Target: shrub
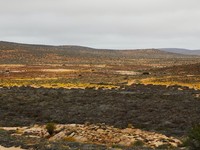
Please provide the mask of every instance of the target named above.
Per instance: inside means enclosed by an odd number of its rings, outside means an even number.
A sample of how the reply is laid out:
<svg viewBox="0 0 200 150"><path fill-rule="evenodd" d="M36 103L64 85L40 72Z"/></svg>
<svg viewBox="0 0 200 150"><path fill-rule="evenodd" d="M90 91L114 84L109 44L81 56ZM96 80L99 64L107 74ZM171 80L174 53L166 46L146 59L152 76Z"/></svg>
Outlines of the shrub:
<svg viewBox="0 0 200 150"><path fill-rule="evenodd" d="M129 128L133 128L133 126L130 122L127 126Z"/></svg>
<svg viewBox="0 0 200 150"><path fill-rule="evenodd" d="M164 145L160 145L156 148L158 149L162 149L167 150L165 149L170 150L174 149L176 148L169 144L162 144Z"/></svg>
<svg viewBox="0 0 200 150"><path fill-rule="evenodd" d="M194 150L200 150L200 125L196 125L189 131L188 136L184 144L185 145L189 147L189 149Z"/></svg>
<svg viewBox="0 0 200 150"><path fill-rule="evenodd" d="M113 143L112 148L117 149L124 149L125 147L119 144L114 144Z"/></svg>
<svg viewBox="0 0 200 150"><path fill-rule="evenodd" d="M135 141L132 146L134 146L139 147L144 146L145 143L143 141L139 140L137 141Z"/></svg>
<svg viewBox="0 0 200 150"><path fill-rule="evenodd" d="M46 129L49 134L52 135L53 135L56 128L55 124L53 123L47 123L46 125Z"/></svg>

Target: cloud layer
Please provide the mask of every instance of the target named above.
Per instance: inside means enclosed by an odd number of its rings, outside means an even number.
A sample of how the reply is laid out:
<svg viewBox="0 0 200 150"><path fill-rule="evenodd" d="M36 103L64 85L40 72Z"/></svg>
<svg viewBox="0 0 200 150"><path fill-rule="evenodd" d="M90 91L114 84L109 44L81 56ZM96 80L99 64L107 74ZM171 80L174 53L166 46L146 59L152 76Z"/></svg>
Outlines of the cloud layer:
<svg viewBox="0 0 200 150"><path fill-rule="evenodd" d="M59 45L65 44L89 46L99 48L116 48L120 49L135 48L147 48L170 47L178 47L194 49L200 48L200 1L198 0L55 0L0 0L0 40L30 43L52 44Z"/></svg>

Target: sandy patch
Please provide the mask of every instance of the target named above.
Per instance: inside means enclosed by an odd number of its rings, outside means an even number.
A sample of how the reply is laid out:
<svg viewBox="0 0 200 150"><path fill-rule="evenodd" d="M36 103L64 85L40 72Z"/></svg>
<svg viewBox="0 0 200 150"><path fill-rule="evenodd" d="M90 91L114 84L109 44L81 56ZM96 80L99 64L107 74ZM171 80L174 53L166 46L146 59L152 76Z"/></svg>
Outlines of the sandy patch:
<svg viewBox="0 0 200 150"><path fill-rule="evenodd" d="M26 65L14 64L0 64L0 67L24 67Z"/></svg>
<svg viewBox="0 0 200 150"><path fill-rule="evenodd" d="M116 71L117 74L126 75L136 75L141 74L139 72L131 71Z"/></svg>
<svg viewBox="0 0 200 150"><path fill-rule="evenodd" d="M78 70L70 69L43 69L40 71L47 72L73 72Z"/></svg>
<svg viewBox="0 0 200 150"><path fill-rule="evenodd" d="M25 149L21 149L20 147L11 147L7 148L2 146L0 146L0 150L23 150Z"/></svg>

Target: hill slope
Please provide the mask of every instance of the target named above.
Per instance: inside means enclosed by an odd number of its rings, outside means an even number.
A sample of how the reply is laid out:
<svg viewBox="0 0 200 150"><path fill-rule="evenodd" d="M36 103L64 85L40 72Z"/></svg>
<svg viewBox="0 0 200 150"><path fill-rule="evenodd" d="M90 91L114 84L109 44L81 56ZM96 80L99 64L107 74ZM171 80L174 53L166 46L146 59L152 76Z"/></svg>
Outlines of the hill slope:
<svg viewBox="0 0 200 150"><path fill-rule="evenodd" d="M161 48L163 49L159 49L167 52L177 53L179 54L192 55L200 55L200 50L191 50L187 49L175 48Z"/></svg>
<svg viewBox="0 0 200 150"><path fill-rule="evenodd" d="M0 42L0 63L7 64L35 64L54 63L58 64L59 63L76 63L89 62L87 63L93 62L112 61L116 61L121 60L126 61L130 59L151 59L180 58L185 58L192 57L194 56L189 56L167 52L162 51L157 49L132 50L117 50L95 49L86 47L76 46L58 46L40 45L22 44L7 42Z"/></svg>

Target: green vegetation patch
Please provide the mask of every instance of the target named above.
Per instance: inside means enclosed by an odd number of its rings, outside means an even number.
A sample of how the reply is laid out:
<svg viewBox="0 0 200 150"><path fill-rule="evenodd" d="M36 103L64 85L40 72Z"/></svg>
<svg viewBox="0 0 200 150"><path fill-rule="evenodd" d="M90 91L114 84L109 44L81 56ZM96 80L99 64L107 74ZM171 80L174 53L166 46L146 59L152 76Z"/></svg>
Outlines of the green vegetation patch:
<svg viewBox="0 0 200 150"><path fill-rule="evenodd" d="M185 146L189 147L189 149L194 150L199 150L200 148L200 125L194 125L196 126L192 127L188 134L188 136L184 143L184 147Z"/></svg>

